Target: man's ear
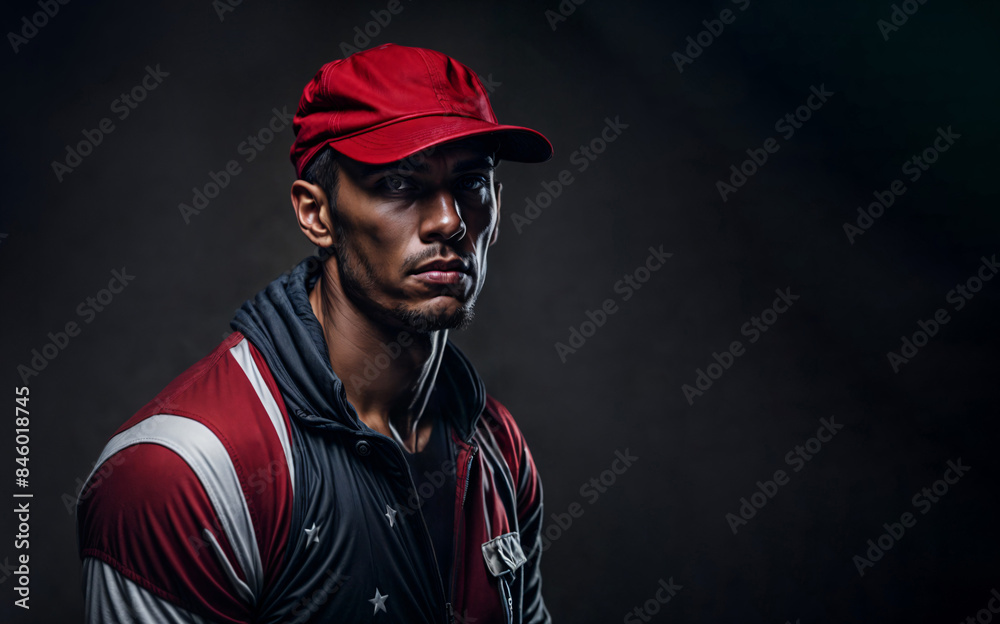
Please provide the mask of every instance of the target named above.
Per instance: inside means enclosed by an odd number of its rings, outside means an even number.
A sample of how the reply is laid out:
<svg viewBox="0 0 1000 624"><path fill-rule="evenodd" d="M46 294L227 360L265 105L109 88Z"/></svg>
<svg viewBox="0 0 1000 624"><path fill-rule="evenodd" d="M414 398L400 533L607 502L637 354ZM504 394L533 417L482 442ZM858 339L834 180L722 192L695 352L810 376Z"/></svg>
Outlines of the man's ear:
<svg viewBox="0 0 1000 624"><path fill-rule="evenodd" d="M491 246L496 243L498 238L500 223L501 196L502 188L502 182L495 182L496 189L495 190L497 213L497 219L491 236L489 245Z"/></svg>
<svg viewBox="0 0 1000 624"><path fill-rule="evenodd" d="M322 248L330 247L336 243L335 236L332 225L329 202L325 192L320 186L300 179L293 182L291 189L291 200L300 228L308 239L314 244Z"/></svg>

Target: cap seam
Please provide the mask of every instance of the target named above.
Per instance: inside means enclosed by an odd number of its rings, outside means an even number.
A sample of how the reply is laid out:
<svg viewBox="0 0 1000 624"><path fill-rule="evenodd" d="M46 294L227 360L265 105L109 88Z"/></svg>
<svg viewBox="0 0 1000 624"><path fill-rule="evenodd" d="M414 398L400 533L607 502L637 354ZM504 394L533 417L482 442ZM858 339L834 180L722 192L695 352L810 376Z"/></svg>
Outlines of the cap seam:
<svg viewBox="0 0 1000 624"><path fill-rule="evenodd" d="M325 100L333 97L326 80L320 79L320 94ZM328 131L336 135L337 131L337 123L335 115L330 115L328 121ZM324 70L328 72L335 63L338 64L347 59L342 59L337 61L333 61L324 66Z"/></svg>
<svg viewBox="0 0 1000 624"><path fill-rule="evenodd" d="M440 84L441 82L435 74L423 50L415 48L426 68L431 82L431 87L441 108L447 110L453 110L447 106L442 98Z"/></svg>

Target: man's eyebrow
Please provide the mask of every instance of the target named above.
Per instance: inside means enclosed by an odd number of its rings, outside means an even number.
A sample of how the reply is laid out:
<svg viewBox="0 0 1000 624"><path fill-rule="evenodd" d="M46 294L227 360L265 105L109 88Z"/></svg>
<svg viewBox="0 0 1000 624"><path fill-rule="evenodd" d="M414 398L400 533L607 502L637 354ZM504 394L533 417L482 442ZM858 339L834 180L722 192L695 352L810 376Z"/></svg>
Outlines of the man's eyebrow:
<svg viewBox="0 0 1000 624"><path fill-rule="evenodd" d="M374 164L359 163L359 173L361 177L368 177L388 173L428 172L429 168L426 161L420 160L402 159L402 160L384 164ZM473 170L496 168L492 155L482 155L462 161L456 164L453 170L454 173L462 173Z"/></svg>

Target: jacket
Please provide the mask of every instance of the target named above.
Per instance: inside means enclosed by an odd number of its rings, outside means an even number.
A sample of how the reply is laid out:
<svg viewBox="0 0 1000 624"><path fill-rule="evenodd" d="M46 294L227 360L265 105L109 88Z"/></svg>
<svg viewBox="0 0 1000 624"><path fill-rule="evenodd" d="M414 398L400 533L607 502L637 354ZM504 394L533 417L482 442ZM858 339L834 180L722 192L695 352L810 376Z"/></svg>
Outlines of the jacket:
<svg viewBox="0 0 1000 624"><path fill-rule="evenodd" d="M541 592L542 484L530 451L509 410L486 393L482 380L464 354L448 341L433 389L450 424L455 490L454 544L450 578L441 578L404 454L396 442L365 425L347 400L344 383L332 370L322 330L309 305L308 293L318 276L319 262L309 257L245 303L232 321L234 331L211 353L184 372L122 426L109 441L79 494L77 524L88 622L380 622L506 624L551 622Z"/></svg>

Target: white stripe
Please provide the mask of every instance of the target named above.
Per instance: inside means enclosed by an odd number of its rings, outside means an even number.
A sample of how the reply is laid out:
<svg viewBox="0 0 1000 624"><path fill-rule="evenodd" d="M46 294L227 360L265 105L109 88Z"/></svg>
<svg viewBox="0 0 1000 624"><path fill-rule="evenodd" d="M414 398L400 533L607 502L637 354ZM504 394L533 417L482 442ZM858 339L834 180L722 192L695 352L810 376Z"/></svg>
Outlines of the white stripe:
<svg viewBox="0 0 1000 624"><path fill-rule="evenodd" d="M230 581L237 590L242 599L251 604L255 602L250 588L239 578L225 554L215 536L208 528L203 528L203 534L211 545L223 569Z"/></svg>
<svg viewBox="0 0 1000 624"><path fill-rule="evenodd" d="M282 447L286 460L293 496L295 482L290 441L281 410L270 391L251 354L248 341L244 338L235 346L231 348L230 352L243 370L257 394L271 421Z"/></svg>
<svg viewBox="0 0 1000 624"><path fill-rule="evenodd" d="M95 467L94 472L111 456L129 446L142 443L159 444L175 452L191 467L207 494L252 592L250 599L252 605L261 591L263 574L261 561L251 517L237 474L226 448L208 427L192 419L173 415L159 414L150 417L113 437L105 447Z"/></svg>
<svg viewBox="0 0 1000 624"><path fill-rule="evenodd" d="M83 561L83 581L85 597L85 623L90 624L103 624L111 622L126 624L155 622L166 624L208 624L208 621L158 597L117 572L112 567L100 560L93 557L85 557Z"/></svg>

